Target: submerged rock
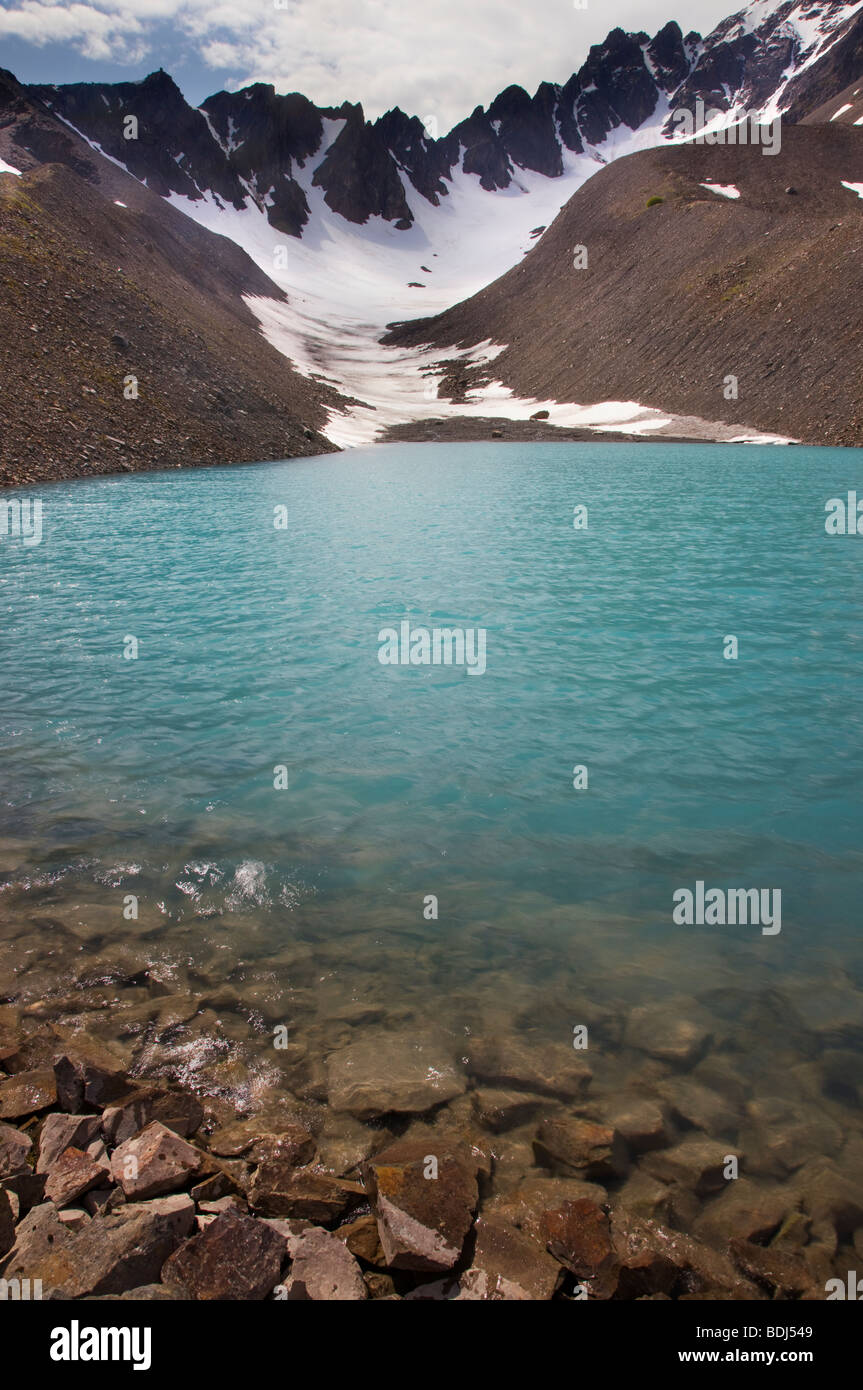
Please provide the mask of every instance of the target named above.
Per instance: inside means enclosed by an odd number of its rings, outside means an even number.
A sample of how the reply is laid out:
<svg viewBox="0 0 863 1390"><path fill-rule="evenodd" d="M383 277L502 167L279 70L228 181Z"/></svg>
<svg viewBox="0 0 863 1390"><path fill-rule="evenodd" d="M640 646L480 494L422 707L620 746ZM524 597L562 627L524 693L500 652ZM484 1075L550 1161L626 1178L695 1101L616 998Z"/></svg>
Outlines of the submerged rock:
<svg viewBox="0 0 863 1390"><path fill-rule="evenodd" d="M538 1163L588 1179L607 1179L622 1176L628 1167L626 1147L619 1133L611 1128L585 1119L552 1118L542 1121L533 1144Z"/></svg>
<svg viewBox="0 0 863 1390"><path fill-rule="evenodd" d="M471 1042L467 1068L477 1079L496 1087L516 1087L541 1095L573 1100L585 1094L593 1077L590 1067L570 1048L537 1042L516 1035L503 1039L475 1040Z"/></svg>
<svg viewBox="0 0 863 1390"><path fill-rule="evenodd" d="M466 1087L465 1077L455 1065L453 1044L445 1036L432 1032L427 1034L371 1034L330 1055L327 1060L329 1101L334 1112L345 1111L359 1118L368 1119L392 1113L421 1113L462 1093Z"/></svg>
<svg viewBox="0 0 863 1390"><path fill-rule="evenodd" d="M46 1070L34 1070L17 1073L0 1082L0 1119L5 1120L22 1119L47 1108L55 1103L57 1098L57 1091L53 1072Z"/></svg>

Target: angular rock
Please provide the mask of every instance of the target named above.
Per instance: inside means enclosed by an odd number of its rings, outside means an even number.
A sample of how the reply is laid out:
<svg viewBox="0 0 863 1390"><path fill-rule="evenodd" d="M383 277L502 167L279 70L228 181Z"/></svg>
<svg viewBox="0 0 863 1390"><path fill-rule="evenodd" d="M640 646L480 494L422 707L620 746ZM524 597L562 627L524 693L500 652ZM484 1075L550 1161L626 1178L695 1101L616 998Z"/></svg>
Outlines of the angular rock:
<svg viewBox="0 0 863 1390"><path fill-rule="evenodd" d="M111 1170L114 1181L121 1185L127 1198L138 1200L174 1191L183 1186L200 1168L203 1160L199 1151L155 1120L139 1134L123 1143L115 1150L111 1160Z"/></svg>
<svg viewBox="0 0 863 1390"><path fill-rule="evenodd" d="M635 1008L629 1016L625 1033L625 1045L642 1051L653 1057L684 1068L691 1067L706 1049L711 1039L709 1020L702 1012L683 1006L684 1012L676 1013L670 1000L668 1003L646 1005Z"/></svg>
<svg viewBox="0 0 863 1390"><path fill-rule="evenodd" d="M447 1038L436 1034L405 1034L384 1033L369 1035L330 1055L327 1060L329 1104L335 1113L345 1111L361 1119L370 1119L390 1113L422 1113L461 1094L466 1089L466 1080L455 1064L453 1043Z"/></svg>
<svg viewBox="0 0 863 1390"><path fill-rule="evenodd" d="M46 1070L35 1070L15 1074L0 1082L0 1119L5 1120L21 1119L43 1110L56 1103L57 1095L54 1074Z"/></svg>
<svg viewBox="0 0 863 1390"><path fill-rule="evenodd" d="M25 1172L15 1174L10 1177L0 1180L0 1189L5 1190L16 1197L22 1215L26 1213L44 1201L44 1189L47 1175L37 1175L28 1168Z"/></svg>
<svg viewBox="0 0 863 1390"><path fill-rule="evenodd" d="M248 1194L249 1204L255 1212L267 1217L288 1217L327 1222L334 1221L365 1198L366 1194L363 1186L313 1168L298 1168L281 1160L262 1163L257 1171Z"/></svg>
<svg viewBox="0 0 863 1390"><path fill-rule="evenodd" d="M768 1291L773 1298L788 1299L798 1298L813 1289L814 1281L812 1272L802 1257L773 1249L768 1249L732 1236L728 1246L730 1256L742 1274ZM819 1294L823 1298L823 1288Z"/></svg>
<svg viewBox="0 0 863 1390"><path fill-rule="evenodd" d="M334 1235L343 1241L353 1256L375 1267L384 1268L387 1262L381 1245L376 1219L369 1214L338 1228Z"/></svg>
<svg viewBox="0 0 863 1390"><path fill-rule="evenodd" d="M117 1145L134 1136L152 1122L157 1121L182 1138L187 1138L197 1131L203 1120L203 1108L197 1099L191 1094L168 1087L150 1086L138 1086L124 1095L117 1097L113 1103L105 1108L102 1115L102 1131L107 1142L113 1145Z"/></svg>
<svg viewBox="0 0 863 1390"><path fill-rule="evenodd" d="M369 1160L367 1168L374 1190L373 1207L387 1264L391 1268L435 1271L450 1269L459 1258L479 1199L475 1174L457 1153L423 1143L400 1141Z"/></svg>
<svg viewBox="0 0 863 1390"><path fill-rule="evenodd" d="M289 1125L280 1134L268 1134L255 1139L246 1156L249 1163L258 1164L264 1162L281 1161L293 1167L304 1167L313 1162L316 1152L316 1141L308 1129L300 1125Z"/></svg>
<svg viewBox="0 0 863 1390"><path fill-rule="evenodd" d="M588 1199L577 1199L544 1214L543 1225L549 1253L555 1260L568 1269L581 1281L599 1281L600 1285L607 1283L614 1263L614 1256L609 1218L603 1209ZM611 1279L609 1292L613 1291L615 1281Z"/></svg>
<svg viewBox="0 0 863 1390"><path fill-rule="evenodd" d="M543 1301L550 1300L561 1281L562 1273L558 1262L535 1241L503 1220L493 1217L481 1217L476 1224L476 1240L471 1269L486 1276L487 1298L506 1300L530 1300ZM460 1281L464 1287L464 1275Z"/></svg>
<svg viewBox="0 0 863 1390"><path fill-rule="evenodd" d="M53 1163L46 1182L45 1196L59 1208L66 1206L76 1201L92 1188L100 1186L110 1175L110 1168L93 1160L90 1155L74 1147L67 1147Z"/></svg>
<svg viewBox="0 0 863 1390"><path fill-rule="evenodd" d="M614 1257L616 1264L616 1297L626 1299L634 1299L662 1294L669 1295L688 1269L686 1253L677 1252L669 1232L657 1223L641 1221L620 1210L616 1210L612 1215L611 1230Z"/></svg>
<svg viewBox="0 0 863 1390"><path fill-rule="evenodd" d="M632 1152L638 1154L665 1147L670 1141L670 1132L661 1107L653 1101L634 1098L611 1107L607 1115L608 1122L622 1137Z"/></svg>
<svg viewBox="0 0 863 1390"><path fill-rule="evenodd" d="M233 1210L215 1217L203 1232L189 1240L167 1259L162 1271L162 1282L196 1301L259 1301L265 1298L279 1281L285 1250L284 1240L265 1223Z"/></svg>
<svg viewBox="0 0 863 1390"><path fill-rule="evenodd" d="M14 1175L29 1172L27 1158L32 1147L32 1140L24 1133L4 1123L0 1123L0 1180Z"/></svg>
<svg viewBox="0 0 863 1390"><path fill-rule="evenodd" d="M573 1099L583 1096L589 1088L592 1077L591 1068L570 1048L537 1042L533 1043L517 1035L505 1039L471 1040L467 1069L479 1080L497 1088L514 1086L539 1095Z"/></svg>
<svg viewBox="0 0 863 1390"><path fill-rule="evenodd" d="M562 1118L549 1118L541 1123L533 1144L537 1162L545 1166L588 1179L608 1179L622 1176L627 1170L628 1162L625 1144L616 1130L587 1120Z"/></svg>
<svg viewBox="0 0 863 1390"><path fill-rule="evenodd" d="M99 1116L86 1116L54 1113L47 1116L41 1128L36 1172L47 1174L65 1150L71 1147L86 1149L91 1142L99 1136L101 1123Z"/></svg>
<svg viewBox="0 0 863 1390"><path fill-rule="evenodd" d="M521 1092L502 1089L485 1088L473 1092L471 1097L474 1112L480 1124L494 1133L501 1133L520 1125L530 1119L543 1102L539 1097L531 1096Z"/></svg>
<svg viewBox="0 0 863 1390"><path fill-rule="evenodd" d="M722 1247L734 1236L747 1242L766 1243L781 1227L794 1201L786 1188L778 1185L766 1188L745 1178L740 1178L727 1184L726 1189L711 1201L694 1223L693 1232L698 1238Z"/></svg>
<svg viewBox="0 0 863 1390"><path fill-rule="evenodd" d="M692 1080L680 1078L661 1087L661 1093L668 1105L673 1117L684 1124L704 1131L713 1137L724 1134L736 1136L741 1120L740 1112L736 1106L718 1093Z"/></svg>
<svg viewBox="0 0 863 1390"><path fill-rule="evenodd" d="M335 1235L313 1226L295 1241L292 1250L293 1261L289 1278L285 1284L288 1301L304 1300L319 1301L360 1301L369 1296L359 1265L344 1242Z"/></svg>
<svg viewBox="0 0 863 1390"><path fill-rule="evenodd" d="M705 1138L691 1138L672 1148L646 1155L641 1166L649 1173L667 1183L680 1183L701 1197L722 1190L727 1180L724 1175L726 1163L729 1156L742 1157L727 1146Z"/></svg>
<svg viewBox="0 0 863 1390"><path fill-rule="evenodd" d="M57 1096L61 1109L70 1113L79 1113L86 1104L101 1109L129 1089L124 1063L109 1049L100 1044L88 1042L86 1046L77 1047L71 1046L54 1060L54 1076L56 1080Z"/></svg>
<svg viewBox="0 0 863 1390"><path fill-rule="evenodd" d="M52 1206L53 1218L41 1218L37 1229L29 1231L26 1249L20 1250L20 1236L6 1274L42 1279L44 1299L74 1299L92 1295L117 1294L156 1281L167 1258L192 1229L194 1222L194 1205L187 1195L176 1195L120 1208L115 1214L95 1218L74 1235L64 1230Z"/></svg>
<svg viewBox="0 0 863 1390"><path fill-rule="evenodd" d="M55 1247L64 1243L67 1238L67 1230L60 1221L56 1207L50 1201L34 1207L18 1224L14 1233L14 1244L3 1272L7 1277L23 1275L43 1257L51 1254Z"/></svg>

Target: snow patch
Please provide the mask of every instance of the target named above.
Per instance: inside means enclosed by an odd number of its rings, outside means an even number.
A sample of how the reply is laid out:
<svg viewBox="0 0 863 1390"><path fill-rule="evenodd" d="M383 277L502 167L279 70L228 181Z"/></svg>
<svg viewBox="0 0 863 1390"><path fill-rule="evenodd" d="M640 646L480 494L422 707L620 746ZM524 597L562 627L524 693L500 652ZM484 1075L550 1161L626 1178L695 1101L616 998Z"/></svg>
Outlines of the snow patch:
<svg viewBox="0 0 863 1390"><path fill-rule="evenodd" d="M734 185L730 184L724 185L711 182L705 182L699 185L710 191L729 199L739 199L741 195L739 189Z"/></svg>
<svg viewBox="0 0 863 1390"><path fill-rule="evenodd" d="M847 182L843 180L841 183L843 187L857 194L857 196L863 199L863 183L857 183Z"/></svg>
<svg viewBox="0 0 863 1390"><path fill-rule="evenodd" d="M6 173L21 176L21 171L0 158L0 173Z"/></svg>

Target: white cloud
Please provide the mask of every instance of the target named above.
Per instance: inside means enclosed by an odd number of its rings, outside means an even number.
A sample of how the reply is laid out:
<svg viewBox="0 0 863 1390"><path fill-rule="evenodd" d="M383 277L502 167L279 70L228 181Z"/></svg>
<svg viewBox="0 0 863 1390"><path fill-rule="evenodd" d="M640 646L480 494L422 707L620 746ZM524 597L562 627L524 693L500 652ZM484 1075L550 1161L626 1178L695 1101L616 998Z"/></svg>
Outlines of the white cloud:
<svg viewBox="0 0 863 1390"><path fill-rule="evenodd" d="M543 0L541 7L521 0L321 0L75 0L0 0L0 34L38 45L60 42L92 60L138 63L146 59L169 70L191 55L213 70L213 86L234 89L254 81L272 82L278 91L301 91L320 105L360 99L371 118L394 105L421 116L435 114L443 131L512 82L533 91L541 80L563 81L581 64L591 43L600 42L612 26L654 32L673 16L674 0L595 0L582 10L570 0ZM687 0L683 27L708 29L727 13L722 0Z"/></svg>

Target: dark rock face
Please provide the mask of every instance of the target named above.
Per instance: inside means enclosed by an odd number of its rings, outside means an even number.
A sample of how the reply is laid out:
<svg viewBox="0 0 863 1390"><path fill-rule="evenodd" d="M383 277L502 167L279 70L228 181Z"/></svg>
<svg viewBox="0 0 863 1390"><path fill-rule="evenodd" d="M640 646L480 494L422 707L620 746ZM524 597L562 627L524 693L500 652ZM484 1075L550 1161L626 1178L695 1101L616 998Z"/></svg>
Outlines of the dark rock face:
<svg viewBox="0 0 863 1390"><path fill-rule="evenodd" d="M359 104L320 109L299 93L278 95L271 84L257 84L237 93L217 92L194 111L169 76L161 70L136 83L35 86L25 91L46 109L57 113L161 196L174 192L196 200L208 193L238 209L255 201L277 231L300 237L311 213L297 171L312 161L314 185L323 188L328 207L358 225L377 215L405 230L412 225L411 190L436 205L449 191L454 171L460 167L490 192L507 188L522 168L556 178L564 172L563 149L577 153L600 145L616 128L638 129L667 97L674 108L692 109L700 98L708 108L762 109L803 54L801 41L785 22L796 5L785 0L752 31L738 13L723 21L704 41L670 21L654 36L614 29L564 85L543 82L533 96L514 84L438 139L427 135L420 120L396 108L368 123ZM863 14L840 25L831 49L789 82L785 104L792 120L800 119L858 76L863 55ZM37 119L18 136L38 160L70 163L80 157L62 133ZM23 88L0 70L0 129L5 105L22 100ZM344 126L327 148L326 120L344 120ZM130 114L138 120L137 139L126 139L124 122ZM830 25L829 6L823 6L823 25Z"/></svg>
<svg viewBox="0 0 863 1390"><path fill-rule="evenodd" d="M351 222L364 223L372 215L379 215L390 221L412 224L413 218L393 159L374 127L365 122L361 106L346 107L346 123L313 175L313 184L325 189L325 200L330 207Z"/></svg>

